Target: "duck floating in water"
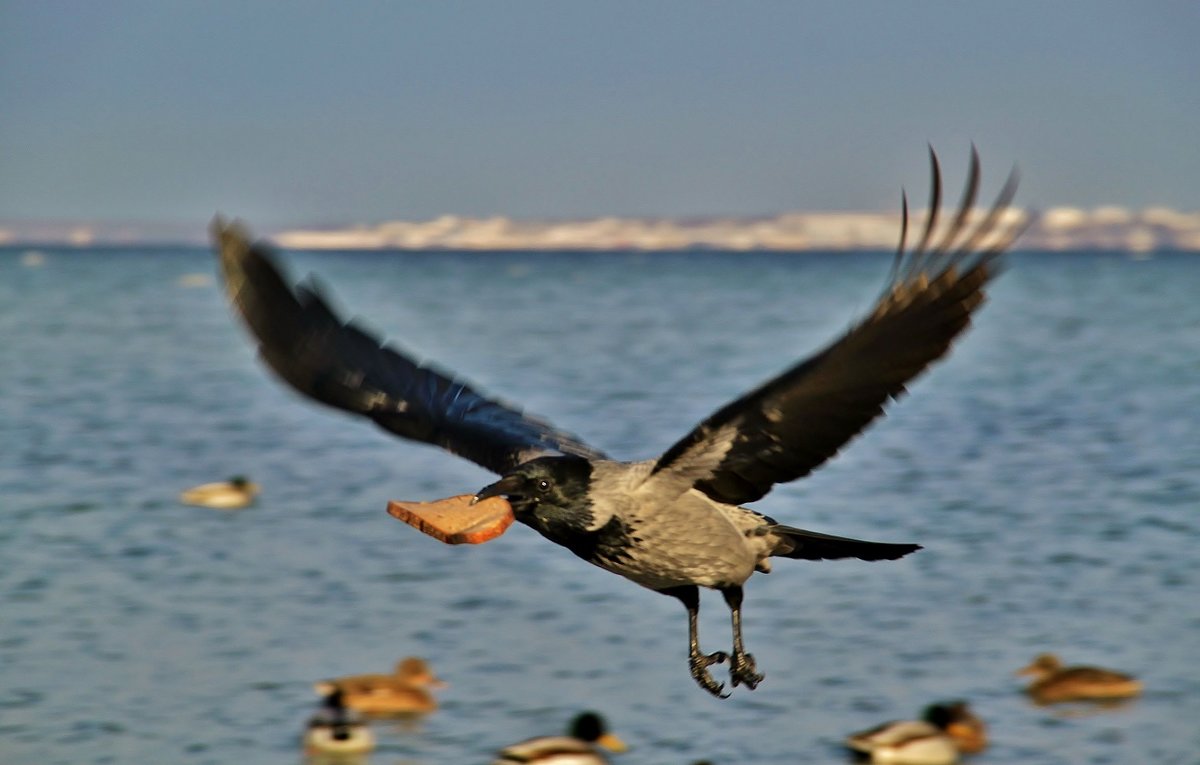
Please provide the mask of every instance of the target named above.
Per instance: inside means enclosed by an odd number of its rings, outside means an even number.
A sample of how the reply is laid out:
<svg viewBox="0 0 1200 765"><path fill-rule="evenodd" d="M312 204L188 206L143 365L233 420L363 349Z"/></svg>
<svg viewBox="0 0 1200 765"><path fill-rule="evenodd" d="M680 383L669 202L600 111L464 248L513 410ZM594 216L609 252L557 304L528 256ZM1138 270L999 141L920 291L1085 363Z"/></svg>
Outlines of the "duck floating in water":
<svg viewBox="0 0 1200 765"><path fill-rule="evenodd" d="M1125 699L1139 695L1143 687L1142 683L1131 676L1112 670L1088 666L1064 667L1057 655L1045 653L1036 657L1031 664L1018 671L1018 675L1031 675L1035 679L1025 690L1036 703L1043 704L1076 701L1099 701Z"/></svg>
<svg viewBox="0 0 1200 765"><path fill-rule="evenodd" d="M624 752L628 748L616 735L608 731L605 720L596 712L584 712L573 719L566 736L548 736L529 739L509 746L500 751L491 765L511 765L515 763L535 763L539 765L606 765L607 759L600 748L616 753Z"/></svg>
<svg viewBox="0 0 1200 765"><path fill-rule="evenodd" d="M310 718L304 737L304 752L309 755L343 755L367 753L375 748L375 740L370 729L358 713L345 706L342 692L336 688L324 698L321 708Z"/></svg>
<svg viewBox="0 0 1200 765"><path fill-rule="evenodd" d="M936 703L927 707L921 720L893 721L849 736L845 742L846 746L857 753L867 756L874 763L892 763L896 765L948 765L958 762L961 753L977 753L987 746L986 726L969 708L965 701Z"/></svg>
<svg viewBox="0 0 1200 765"><path fill-rule="evenodd" d="M341 690L345 705L362 713L372 715L407 715L428 713L437 709L437 702L429 690L443 687L447 684L437 678L424 660L417 657L408 657L398 662L392 674L362 674L320 681L313 686L318 694L325 695L336 689Z"/></svg>
<svg viewBox="0 0 1200 765"><path fill-rule="evenodd" d="M204 484L184 491L180 496L180 501L185 504L220 509L241 509L251 504L260 492L260 487L243 476L233 476L229 481Z"/></svg>

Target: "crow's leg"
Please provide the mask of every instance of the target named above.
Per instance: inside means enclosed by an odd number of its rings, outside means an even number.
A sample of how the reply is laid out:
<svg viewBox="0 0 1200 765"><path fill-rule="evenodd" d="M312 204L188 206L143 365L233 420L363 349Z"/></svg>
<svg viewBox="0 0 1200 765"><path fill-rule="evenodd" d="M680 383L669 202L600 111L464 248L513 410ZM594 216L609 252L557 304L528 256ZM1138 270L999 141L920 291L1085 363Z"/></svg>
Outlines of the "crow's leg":
<svg viewBox="0 0 1200 765"><path fill-rule="evenodd" d="M744 684L751 689L755 688L765 676L758 673L753 656L744 650L742 633L741 616L741 606L743 598L743 591L741 586L731 586L720 589L731 612L731 617L733 633L733 653L731 659L731 681L733 686Z"/></svg>
<svg viewBox="0 0 1200 765"><path fill-rule="evenodd" d="M713 664L724 663L729 657L723 651L705 655L700 652L698 638L699 590L694 584L677 587L659 590L664 594L678 598L688 610L689 630L689 662L692 676L700 686L714 695L723 698L729 695L722 693L724 685L715 681L711 676L707 668Z"/></svg>

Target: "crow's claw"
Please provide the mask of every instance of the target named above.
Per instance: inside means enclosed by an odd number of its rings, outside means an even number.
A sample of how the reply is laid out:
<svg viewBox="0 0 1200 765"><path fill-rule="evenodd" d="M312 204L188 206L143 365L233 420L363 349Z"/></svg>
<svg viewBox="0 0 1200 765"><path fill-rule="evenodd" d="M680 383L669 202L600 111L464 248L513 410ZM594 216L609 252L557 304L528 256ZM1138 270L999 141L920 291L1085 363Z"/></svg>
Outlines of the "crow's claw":
<svg viewBox="0 0 1200 765"><path fill-rule="evenodd" d="M752 690L764 679L764 675L757 672L756 664L752 655L747 653L733 655L730 672L732 685L735 687L743 684Z"/></svg>
<svg viewBox="0 0 1200 765"><path fill-rule="evenodd" d="M724 684L716 682L709 673L707 668L713 664L723 663L730 658L726 653L718 651L707 655L697 653L690 657L690 669L693 677L701 687L719 698L726 698L730 695L723 692Z"/></svg>

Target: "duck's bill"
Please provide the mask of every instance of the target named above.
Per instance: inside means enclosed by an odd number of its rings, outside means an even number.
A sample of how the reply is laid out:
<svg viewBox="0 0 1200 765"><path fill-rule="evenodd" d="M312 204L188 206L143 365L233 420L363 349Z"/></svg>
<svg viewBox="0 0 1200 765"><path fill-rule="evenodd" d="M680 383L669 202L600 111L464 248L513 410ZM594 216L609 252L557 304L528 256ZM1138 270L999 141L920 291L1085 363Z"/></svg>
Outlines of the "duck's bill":
<svg viewBox="0 0 1200 765"><path fill-rule="evenodd" d="M602 747L614 753L619 753L627 751L628 747L620 738L611 732L607 732L600 737L596 743Z"/></svg>
<svg viewBox="0 0 1200 765"><path fill-rule="evenodd" d="M477 501L474 495L459 495L429 502L390 501L387 510L390 515L447 544L478 544L489 541L503 534L513 522L514 516L511 506L503 497L492 497Z"/></svg>

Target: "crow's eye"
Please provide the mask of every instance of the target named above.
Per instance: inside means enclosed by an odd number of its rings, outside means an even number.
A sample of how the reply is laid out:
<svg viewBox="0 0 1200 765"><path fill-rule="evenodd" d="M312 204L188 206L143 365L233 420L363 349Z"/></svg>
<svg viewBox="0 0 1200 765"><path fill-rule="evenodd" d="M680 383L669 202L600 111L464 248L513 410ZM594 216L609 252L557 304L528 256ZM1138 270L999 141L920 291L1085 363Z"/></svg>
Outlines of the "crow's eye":
<svg viewBox="0 0 1200 765"><path fill-rule="evenodd" d="M551 482L545 479L541 479L536 483L536 488L539 493L545 493L549 491L551 487Z"/></svg>

